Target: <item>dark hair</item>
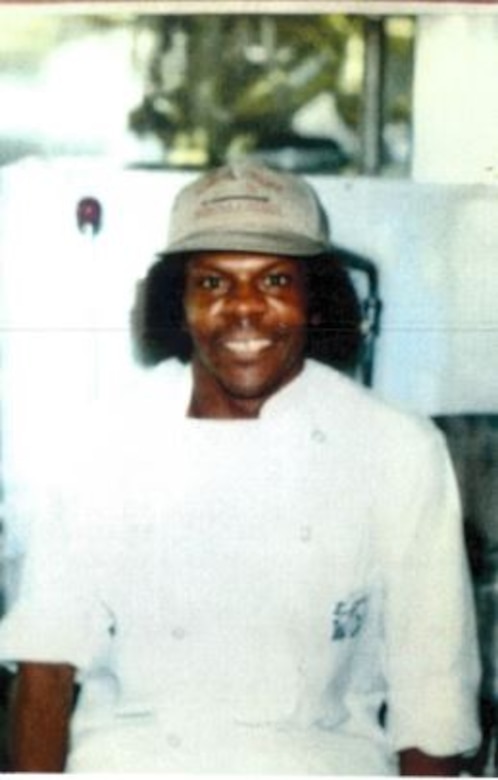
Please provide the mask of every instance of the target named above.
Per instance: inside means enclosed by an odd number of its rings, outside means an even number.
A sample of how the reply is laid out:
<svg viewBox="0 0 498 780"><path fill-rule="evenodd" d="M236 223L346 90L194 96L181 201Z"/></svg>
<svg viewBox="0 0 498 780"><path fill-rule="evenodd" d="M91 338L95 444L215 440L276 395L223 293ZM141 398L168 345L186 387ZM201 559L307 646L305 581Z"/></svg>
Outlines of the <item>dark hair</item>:
<svg viewBox="0 0 498 780"><path fill-rule="evenodd" d="M309 320L306 356L331 365L341 370L353 370L358 361L362 345L361 322L361 306L354 286L347 270L332 253L300 261L305 269L309 298ZM190 358L192 349L190 337L184 326L183 300L186 262L185 256L179 255L165 257L160 255L139 284L132 319L136 356L142 364L151 365L173 356L185 361Z"/></svg>

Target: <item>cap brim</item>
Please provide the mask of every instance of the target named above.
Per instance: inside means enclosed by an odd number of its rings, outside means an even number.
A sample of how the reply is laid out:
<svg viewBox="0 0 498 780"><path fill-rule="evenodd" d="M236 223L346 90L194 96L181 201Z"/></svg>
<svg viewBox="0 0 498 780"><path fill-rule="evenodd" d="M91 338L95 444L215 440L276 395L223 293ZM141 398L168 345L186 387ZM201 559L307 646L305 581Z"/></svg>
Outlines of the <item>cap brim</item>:
<svg viewBox="0 0 498 780"><path fill-rule="evenodd" d="M326 252L328 247L323 242L318 242L298 234L259 234L240 232L232 232L228 230L222 232L191 235L185 240L172 243L161 252L162 255L168 255L198 252L219 251L250 252L295 257L310 257Z"/></svg>

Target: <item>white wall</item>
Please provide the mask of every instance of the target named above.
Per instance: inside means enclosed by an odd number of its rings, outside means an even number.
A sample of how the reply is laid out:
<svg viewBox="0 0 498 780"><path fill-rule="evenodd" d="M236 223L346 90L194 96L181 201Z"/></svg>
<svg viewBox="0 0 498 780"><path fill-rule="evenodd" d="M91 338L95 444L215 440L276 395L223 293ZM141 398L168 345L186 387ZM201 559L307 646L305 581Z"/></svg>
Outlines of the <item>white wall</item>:
<svg viewBox="0 0 498 780"><path fill-rule="evenodd" d="M478 182L498 183L498 91L496 87L498 70L498 14L440 14L420 16L417 22L416 57L413 112L414 118L414 152L413 175L417 181Z"/></svg>
<svg viewBox="0 0 498 780"><path fill-rule="evenodd" d="M479 185L471 186L364 180L325 180L316 182L330 213L335 241L364 255L376 263L380 271L381 293L384 304L381 335L376 349L375 386L380 393L409 407L429 414L498 410L498 275L496 265L498 254L498 191L496 187Z"/></svg>

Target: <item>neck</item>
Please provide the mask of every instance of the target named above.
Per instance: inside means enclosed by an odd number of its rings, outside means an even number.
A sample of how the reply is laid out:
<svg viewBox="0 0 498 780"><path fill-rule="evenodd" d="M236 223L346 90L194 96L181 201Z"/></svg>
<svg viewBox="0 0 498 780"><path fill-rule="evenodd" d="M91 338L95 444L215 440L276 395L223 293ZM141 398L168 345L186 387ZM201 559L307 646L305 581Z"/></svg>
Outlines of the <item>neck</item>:
<svg viewBox="0 0 498 780"><path fill-rule="evenodd" d="M197 382L198 369L194 363L192 367L193 373L193 389L187 415L188 417L200 419L257 419L266 398L245 398L233 397L220 393L216 387L209 383Z"/></svg>
<svg viewBox="0 0 498 780"><path fill-rule="evenodd" d="M259 417L262 408L266 401L281 390L283 386L289 383L302 370L303 361L298 362L284 382L275 387L263 389L258 395L245 396L228 391L212 375L194 355L191 367L193 374L193 389L187 413L187 417L202 419L255 419Z"/></svg>
<svg viewBox="0 0 498 780"><path fill-rule="evenodd" d="M210 404L207 411L202 398L192 397L188 410L187 416L191 418L202 419L255 419L259 417L261 405L254 406L250 406L246 403L242 404L237 403L231 404L229 408L225 405L215 408Z"/></svg>

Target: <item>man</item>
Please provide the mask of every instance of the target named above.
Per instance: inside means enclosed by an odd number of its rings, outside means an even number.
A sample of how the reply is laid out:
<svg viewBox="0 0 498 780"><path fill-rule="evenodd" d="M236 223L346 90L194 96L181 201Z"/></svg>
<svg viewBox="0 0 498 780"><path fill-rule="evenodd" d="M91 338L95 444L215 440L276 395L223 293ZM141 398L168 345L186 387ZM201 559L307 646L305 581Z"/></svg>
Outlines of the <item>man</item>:
<svg viewBox="0 0 498 780"><path fill-rule="evenodd" d="M19 771L116 771L368 775L387 774L456 775L459 756L479 744L476 711L478 665L471 597L454 479L442 440L430 424L390 408L352 380L311 358L316 337L331 328L330 285L352 292L330 254L327 224L315 194L303 180L256 165L240 164L209 173L180 192L172 212L169 245L150 275L145 309L156 299L164 303L160 322L145 316L145 325L188 362L171 359L140 373L130 388L117 388L113 407L96 414L90 430L57 463L41 497L32 500L36 522L18 600L0 632L0 657L19 665L12 701L12 769Z"/></svg>

